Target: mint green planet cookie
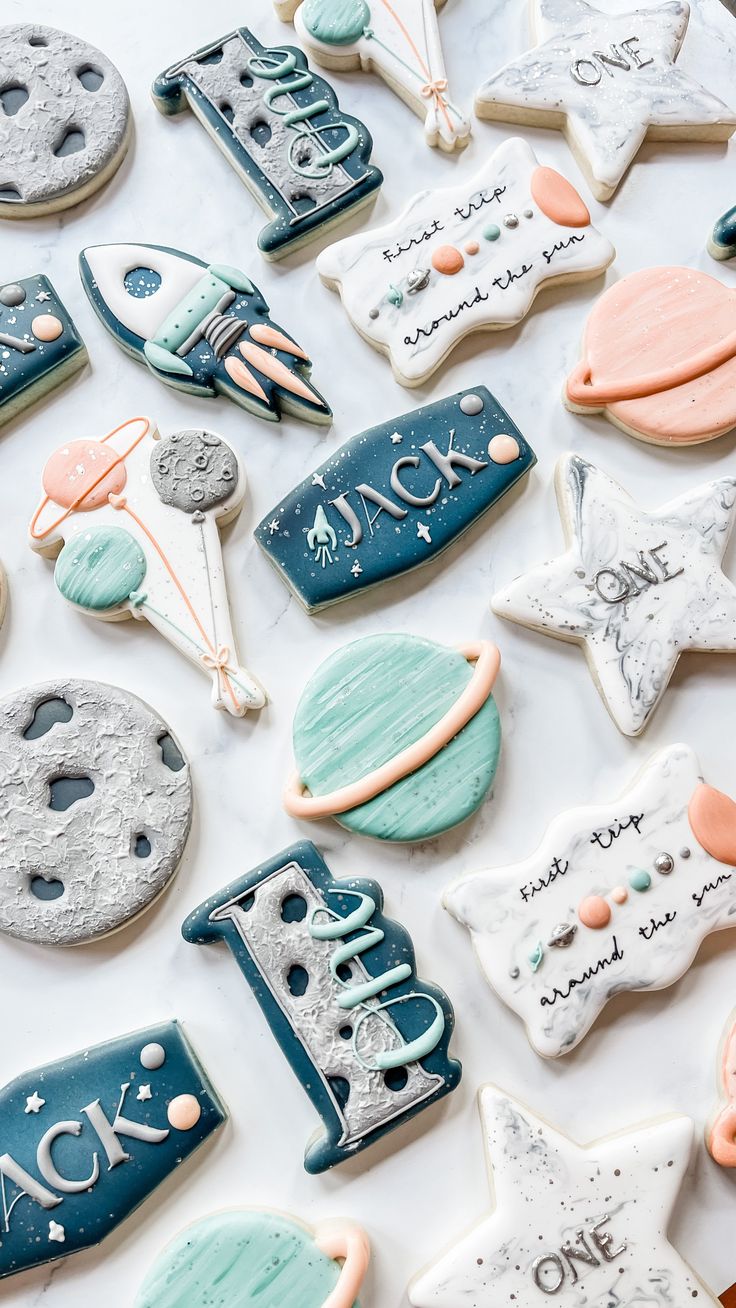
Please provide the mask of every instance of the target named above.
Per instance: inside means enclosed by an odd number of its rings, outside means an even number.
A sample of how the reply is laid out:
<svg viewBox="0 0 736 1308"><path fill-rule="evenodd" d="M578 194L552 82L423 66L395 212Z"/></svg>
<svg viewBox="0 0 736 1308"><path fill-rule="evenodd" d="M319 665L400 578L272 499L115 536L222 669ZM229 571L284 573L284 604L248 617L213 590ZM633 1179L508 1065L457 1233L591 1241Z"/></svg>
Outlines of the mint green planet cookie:
<svg viewBox="0 0 736 1308"><path fill-rule="evenodd" d="M484 640L456 650L416 636L395 634L366 637L341 648L321 665L306 686L296 710L292 734L297 771L286 788L283 804L292 816L309 820L332 816L348 830L386 840L411 842L433 837L464 821L480 806L493 781L500 751L501 729L497 708L491 693L500 662L498 648Z"/></svg>

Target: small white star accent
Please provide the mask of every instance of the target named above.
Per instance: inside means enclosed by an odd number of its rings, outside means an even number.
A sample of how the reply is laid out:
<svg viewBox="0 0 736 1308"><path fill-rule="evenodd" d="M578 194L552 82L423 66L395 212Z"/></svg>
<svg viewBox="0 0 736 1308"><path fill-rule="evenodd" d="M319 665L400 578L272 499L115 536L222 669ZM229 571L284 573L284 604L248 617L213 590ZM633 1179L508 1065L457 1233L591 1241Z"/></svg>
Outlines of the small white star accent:
<svg viewBox="0 0 736 1308"><path fill-rule="evenodd" d="M52 1219L49 1223L49 1232L48 1237L49 1241L61 1243L65 1243L65 1230L64 1226L56 1222Z"/></svg>
<svg viewBox="0 0 736 1308"><path fill-rule="evenodd" d="M430 527L425 523L421 522L417 524L417 538L423 540L427 543L431 543Z"/></svg>
<svg viewBox="0 0 736 1308"><path fill-rule="evenodd" d="M35 298L37 302L43 303L48 302L51 298L50 293L46 291L40 291Z"/></svg>
<svg viewBox="0 0 736 1308"><path fill-rule="evenodd" d="M359 562L356 559L351 569L352 575L356 578L362 574L363 570Z"/></svg>
<svg viewBox="0 0 736 1308"><path fill-rule="evenodd" d="M139 1089L137 1095L137 1101L143 1102L151 1100L152 1094L150 1084L142 1084Z"/></svg>
<svg viewBox="0 0 736 1308"><path fill-rule="evenodd" d="M26 1101L25 1114L37 1114L44 1105L46 1101L40 1097L36 1090Z"/></svg>
<svg viewBox="0 0 736 1308"><path fill-rule="evenodd" d="M321 487L323 490L326 489L323 475L315 472L312 479L312 485Z"/></svg>
<svg viewBox="0 0 736 1308"><path fill-rule="evenodd" d="M392 444L396 445L402 443L403 437L399 432L395 431L390 437Z"/></svg>
<svg viewBox="0 0 736 1308"><path fill-rule="evenodd" d="M268 524L268 527L270 535L274 535L276 533L280 530L280 524L277 519L273 518Z"/></svg>

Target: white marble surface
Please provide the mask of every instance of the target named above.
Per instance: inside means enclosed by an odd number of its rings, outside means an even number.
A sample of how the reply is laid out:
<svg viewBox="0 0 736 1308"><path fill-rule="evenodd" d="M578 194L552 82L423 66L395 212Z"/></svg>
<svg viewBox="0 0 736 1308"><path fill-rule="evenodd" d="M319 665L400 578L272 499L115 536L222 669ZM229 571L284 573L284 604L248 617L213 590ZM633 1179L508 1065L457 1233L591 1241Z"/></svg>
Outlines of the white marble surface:
<svg viewBox="0 0 736 1308"><path fill-rule="evenodd" d="M714 1096L716 1042L736 998L731 931L709 939L686 977L665 992L616 999L578 1050L562 1061L546 1064L528 1047L520 1021L489 991L472 956L466 932L438 906L441 887L464 871L526 858L558 810L616 792L656 747L681 739L695 747L711 784L736 792L732 742L736 668L732 655L683 657L655 720L637 742L620 737L599 698L578 649L503 623L489 613L490 595L524 568L557 552L563 544L551 485L556 456L571 447L609 471L643 504L657 504L706 479L734 472L734 436L694 449L669 451L638 444L599 417L571 416L559 401L563 378L576 361L583 321L600 282L544 293L520 328L465 342L425 388L409 393L393 382L388 363L348 328L339 301L319 283L312 260L321 243L272 268L254 250L263 216L195 120L165 121L148 99L148 83L169 62L247 20L266 42L290 39L266 0L203 6L188 0L130 0L124 10L77 0L34 0L32 17L82 34L114 58L130 87L137 134L129 157L105 191L59 218L1 226L3 281L40 271L51 276L87 341L93 365L78 380L0 434L0 552L10 575L10 606L0 637L0 690L58 675L92 676L126 686L156 706L179 734L192 760L197 799L195 825L178 879L158 905L134 926L96 946L53 952L0 937L3 1081L37 1063L171 1015L180 1017L232 1112L226 1131L99 1249L3 1284L7 1308L75 1308L82 1303L128 1308L147 1266L174 1231L220 1205L264 1203L315 1218L344 1213L365 1223L376 1250L363 1308L401 1308L407 1281L441 1246L487 1212L488 1194L473 1093L490 1078L582 1142L668 1110L689 1113L701 1128ZM300 1159L315 1120L227 949L194 950L179 937L179 923L209 892L301 835L313 836L336 874L365 873L382 881L389 910L414 934L422 974L443 984L456 1005L465 1079L457 1092L407 1130L322 1179L305 1175ZM64 438L99 434L141 410L155 415L163 430L207 424L241 445L252 484L246 509L225 540L225 556L243 657L269 690L273 701L262 714L238 722L209 708L207 681L144 623L110 626L76 614L54 592L51 564L30 552L24 538L45 457ZM278 796L290 762L290 722L304 680L327 653L347 639L381 630L413 631L442 640L497 639L505 657L497 693L506 735L494 796L464 828L422 848L382 847L347 835L329 821L307 829L282 813ZM305 615L252 541L252 526L329 451L363 426L480 380L495 392L536 448L540 463L529 479L465 538L462 546L424 571L312 619ZM119 351L92 315L76 273L76 253L91 242L134 239L166 244L247 269L270 300L275 316L313 352L315 383L332 399L336 423L329 433L287 420L278 428L250 419L226 401L191 401L164 387ZM713 264L703 248L711 221L734 201L736 145L647 145L610 205L589 202L594 220L620 251L606 279L667 260L697 266L736 287L736 270ZM386 180L372 220L385 223L419 187L474 173L507 131L477 122L469 150L453 159L425 147L421 123L376 78L333 75L345 104L369 123ZM699 1142L674 1220L675 1243L717 1294L736 1279L732 1236L736 1178L718 1170ZM450 0L441 16L451 80L463 105L490 72L530 44L522 1ZM680 64L725 100L735 95L736 21L717 0L696 5ZM529 130L534 150L589 193L559 133ZM28 0L5 0L3 21L28 20ZM724 565L736 577L733 546Z"/></svg>

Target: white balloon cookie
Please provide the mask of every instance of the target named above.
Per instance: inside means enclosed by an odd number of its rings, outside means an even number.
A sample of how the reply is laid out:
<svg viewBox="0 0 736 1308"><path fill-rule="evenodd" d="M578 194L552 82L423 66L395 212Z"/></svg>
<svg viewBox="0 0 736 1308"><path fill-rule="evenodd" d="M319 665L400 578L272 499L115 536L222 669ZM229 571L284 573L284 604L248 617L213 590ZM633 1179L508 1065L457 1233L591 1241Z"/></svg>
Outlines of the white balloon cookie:
<svg viewBox="0 0 736 1308"><path fill-rule="evenodd" d="M645 139L726 141L736 129L736 114L675 64L687 30L691 6L684 0L675 0L622 14L610 14L582 0L532 0L532 27L539 44L498 71L481 86L476 98L476 114L481 118L548 127L561 127L598 200L612 196Z"/></svg>
<svg viewBox="0 0 736 1308"><path fill-rule="evenodd" d="M603 271L615 257L613 245L592 226L589 211L571 184L553 169L540 166L528 143L515 137L499 146L474 178L443 190L419 192L392 224L344 239L319 254L316 267L325 285L340 292L350 320L367 342L389 356L396 378L406 386L420 386L464 337L478 330L498 330L515 325L527 314L539 290L545 285L591 279Z"/></svg>
<svg viewBox="0 0 736 1308"><path fill-rule="evenodd" d="M149 418L130 418L100 440L79 438L63 445L47 460L42 477L44 494L30 524L30 547L56 559L55 582L65 599L94 616L110 621L130 617L146 619L212 680L212 704L238 717L265 704L264 690L238 662L223 568L219 529L238 515L245 497L246 475L236 451L222 438L204 430L180 431L162 439Z"/></svg>
<svg viewBox="0 0 736 1308"><path fill-rule="evenodd" d="M561 1308L592 1308L601 1304L648 1305L653 1308L696 1301L706 1308L720 1308L716 1299L667 1239L667 1228L689 1162L693 1129L690 1118L674 1114L631 1127L582 1146L498 1088L488 1084L479 1092L479 1106L494 1199L493 1211L410 1284L409 1299L414 1308L459 1308L512 1302L516 1308L537 1308L547 1297Z"/></svg>
<svg viewBox="0 0 736 1308"><path fill-rule="evenodd" d="M577 455L569 454L559 459L555 476L558 502L568 548L565 553L527 572L493 597L492 608L498 615L551 636L583 645L596 685L617 727L627 735L639 735L658 705L683 650L736 651L736 587L722 574L721 563L736 516L736 477L723 477L692 490L653 511L642 510L616 482Z"/></svg>
<svg viewBox="0 0 736 1308"><path fill-rule="evenodd" d="M619 799L569 811L554 819L537 851L523 862L464 877L448 887L443 905L469 930L480 966L498 995L523 1018L531 1044L541 1055L554 1058L571 1050L585 1035L609 999L620 992L657 990L672 984L688 969L702 940L710 933L734 925L736 906L736 802L703 782L694 752L683 744L660 750Z"/></svg>

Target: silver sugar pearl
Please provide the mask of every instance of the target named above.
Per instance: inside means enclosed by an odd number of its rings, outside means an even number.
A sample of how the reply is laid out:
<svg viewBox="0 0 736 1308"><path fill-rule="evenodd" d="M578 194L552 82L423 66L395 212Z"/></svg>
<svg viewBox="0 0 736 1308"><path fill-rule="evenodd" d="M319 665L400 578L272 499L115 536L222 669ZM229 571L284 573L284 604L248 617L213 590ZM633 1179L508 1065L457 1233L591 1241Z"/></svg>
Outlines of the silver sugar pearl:
<svg viewBox="0 0 736 1308"><path fill-rule="evenodd" d="M369 318L373 320L377 319L379 316L379 310L376 308L371 308L369 311Z"/></svg>
<svg viewBox="0 0 736 1308"><path fill-rule="evenodd" d="M674 860L670 854L663 852L656 856L654 863L655 870L662 875L668 875L674 868Z"/></svg>
<svg viewBox="0 0 736 1308"><path fill-rule="evenodd" d="M502 220L505 227L512 229L518 227L519 223L518 215L512 214L507 214Z"/></svg>
<svg viewBox="0 0 736 1308"><path fill-rule="evenodd" d="M515 966L510 969L509 974L510 978L515 980L519 978L520 973L520 969Z"/></svg>
<svg viewBox="0 0 736 1308"><path fill-rule="evenodd" d="M575 924L562 923L557 925L554 929L547 943L552 947L567 948L572 944L577 928Z"/></svg>
<svg viewBox="0 0 736 1308"><path fill-rule="evenodd" d="M683 859L687 859L691 857L691 852L689 848L685 847L679 851L679 856Z"/></svg>
<svg viewBox="0 0 736 1308"><path fill-rule="evenodd" d="M531 219L534 215L534 211L530 208L528 208L523 210L523 216L528 219Z"/></svg>

